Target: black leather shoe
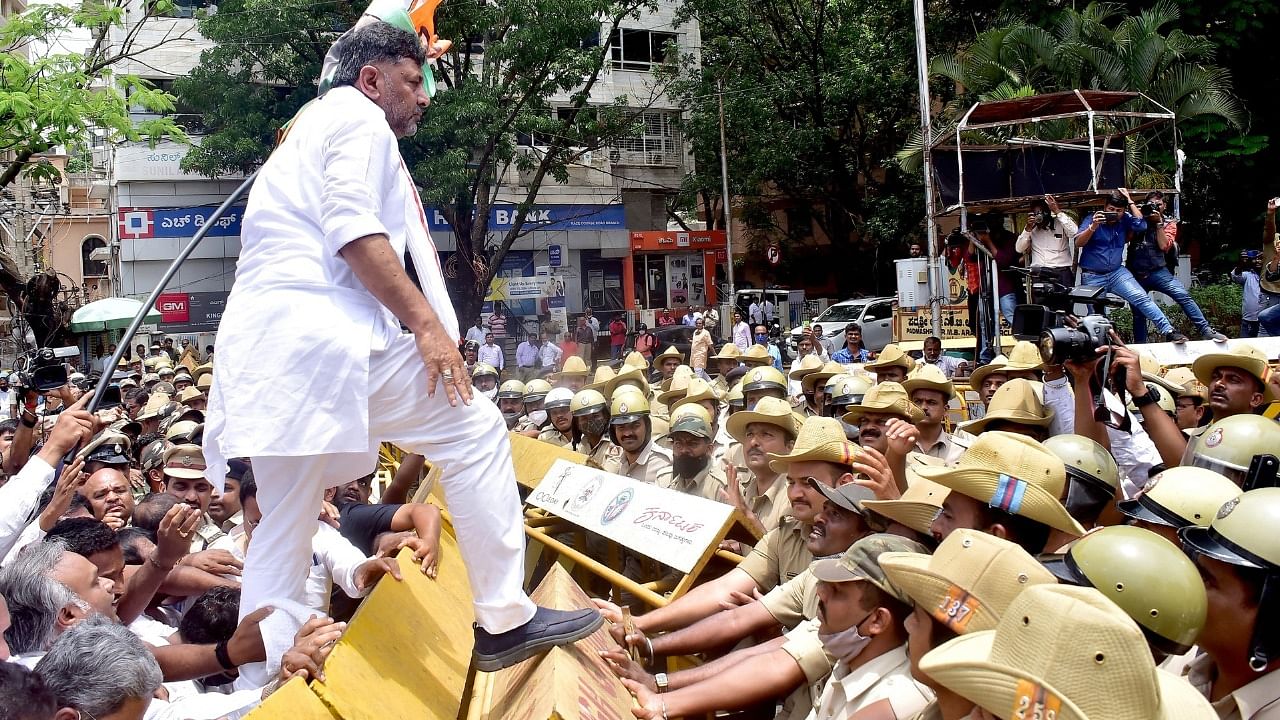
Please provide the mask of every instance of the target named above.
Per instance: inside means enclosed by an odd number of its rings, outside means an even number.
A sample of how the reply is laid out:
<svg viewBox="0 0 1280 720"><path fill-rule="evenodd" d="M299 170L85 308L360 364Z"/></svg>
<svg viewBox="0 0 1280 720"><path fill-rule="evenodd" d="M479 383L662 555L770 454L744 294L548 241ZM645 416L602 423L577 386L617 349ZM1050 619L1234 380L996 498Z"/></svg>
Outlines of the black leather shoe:
<svg viewBox="0 0 1280 720"><path fill-rule="evenodd" d="M511 630L497 635L490 634L478 625L474 627L475 641L473 655L476 668L484 672L493 672L513 665L547 651L553 647L569 644L588 636L603 625L603 617L596 609L585 609L566 611L538 607L530 622Z"/></svg>

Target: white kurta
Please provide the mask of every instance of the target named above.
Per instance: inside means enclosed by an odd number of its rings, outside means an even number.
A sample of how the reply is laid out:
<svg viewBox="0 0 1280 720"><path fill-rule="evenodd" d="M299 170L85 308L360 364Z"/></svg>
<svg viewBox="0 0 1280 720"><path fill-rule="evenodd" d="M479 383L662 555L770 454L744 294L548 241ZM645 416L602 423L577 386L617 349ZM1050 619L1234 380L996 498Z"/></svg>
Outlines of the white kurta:
<svg viewBox="0 0 1280 720"><path fill-rule="evenodd" d="M301 113L286 139L265 164L250 195L245 214L236 277L217 336L218 360L207 416L205 447L210 479L220 486L226 458L353 453L372 469L377 440L369 436L369 353L385 349L400 332L398 320L373 297L338 253L349 242L378 232L386 235L398 256L403 257L409 237L427 246L432 263L416 268L423 291L447 332L456 333L457 323L427 227L425 213L382 110L354 87L335 88Z"/></svg>

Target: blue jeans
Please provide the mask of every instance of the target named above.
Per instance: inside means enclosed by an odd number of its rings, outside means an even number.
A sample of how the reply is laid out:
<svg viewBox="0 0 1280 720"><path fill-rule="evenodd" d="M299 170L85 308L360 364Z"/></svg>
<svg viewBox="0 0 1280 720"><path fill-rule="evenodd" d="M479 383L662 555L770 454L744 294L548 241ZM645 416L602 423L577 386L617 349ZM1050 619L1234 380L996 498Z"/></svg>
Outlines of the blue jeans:
<svg viewBox="0 0 1280 720"><path fill-rule="evenodd" d="M1260 294L1260 309L1258 319L1261 330L1261 335L1265 337L1275 337L1280 336L1280 294L1262 290Z"/></svg>
<svg viewBox="0 0 1280 720"><path fill-rule="evenodd" d="M1010 293L1000 296L999 300L1000 312L1011 329L1013 327L1014 315L1017 304L1017 297L1016 293Z"/></svg>
<svg viewBox="0 0 1280 720"><path fill-rule="evenodd" d="M1198 306L1184 285L1166 268L1161 268L1138 281L1147 290L1161 292L1171 298L1178 304L1200 333L1202 337L1208 338L1214 331Z"/></svg>
<svg viewBox="0 0 1280 720"><path fill-rule="evenodd" d="M1127 268L1122 267L1107 273L1096 273L1081 268L1081 285L1101 286L1108 292L1119 296L1129 303L1134 312L1135 326L1141 324L1135 321L1140 314L1156 323L1158 331L1163 335L1175 330L1167 318Z"/></svg>

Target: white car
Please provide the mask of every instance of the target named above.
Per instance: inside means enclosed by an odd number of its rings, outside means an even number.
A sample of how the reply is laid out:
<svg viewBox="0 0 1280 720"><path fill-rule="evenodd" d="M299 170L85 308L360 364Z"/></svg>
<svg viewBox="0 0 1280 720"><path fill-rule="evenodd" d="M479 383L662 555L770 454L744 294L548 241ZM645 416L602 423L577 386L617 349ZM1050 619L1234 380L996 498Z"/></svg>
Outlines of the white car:
<svg viewBox="0 0 1280 720"><path fill-rule="evenodd" d="M873 352L878 352L892 342L892 317L893 297L875 297L843 301L830 306L809 323L821 326L822 334L831 340L833 346L837 349L844 346L845 327L850 322L856 322L861 326L864 345ZM798 339L803 335L803 327L792 328L788 344L793 356L797 350Z"/></svg>

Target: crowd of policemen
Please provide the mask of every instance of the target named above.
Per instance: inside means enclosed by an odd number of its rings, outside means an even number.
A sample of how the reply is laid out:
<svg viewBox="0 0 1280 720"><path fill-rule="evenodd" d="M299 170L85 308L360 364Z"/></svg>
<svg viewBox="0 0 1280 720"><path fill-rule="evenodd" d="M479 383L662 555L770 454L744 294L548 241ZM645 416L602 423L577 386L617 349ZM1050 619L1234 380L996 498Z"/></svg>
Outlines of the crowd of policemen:
<svg viewBox="0 0 1280 720"><path fill-rule="evenodd" d="M655 719L728 711L795 718L1117 718L1280 718L1280 512L1276 474L1280 427L1263 413L1280 398L1280 381L1257 348L1237 340L1227 348L1171 370L1122 346L1110 349L1109 378L1098 362L1047 366L1034 345L1022 342L957 384L933 361L913 358L891 344L872 363L845 365L806 355L786 375L770 366L766 350L725 345L704 371L693 371L673 347L648 360L633 352L618 369L569 362L548 380L499 382L498 371L481 364L471 370L476 389L496 399L511 431L580 452L588 464L643 482L735 505L761 538L752 546L730 544L745 557L739 566L659 608L649 610L622 592L597 600L622 648L605 657L637 699L636 716ZM640 558L624 558L629 578L656 579ZM697 656L703 663L677 672L661 672L675 656Z"/></svg>

